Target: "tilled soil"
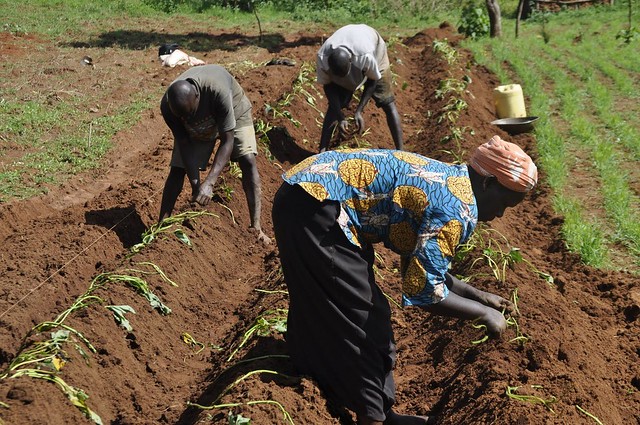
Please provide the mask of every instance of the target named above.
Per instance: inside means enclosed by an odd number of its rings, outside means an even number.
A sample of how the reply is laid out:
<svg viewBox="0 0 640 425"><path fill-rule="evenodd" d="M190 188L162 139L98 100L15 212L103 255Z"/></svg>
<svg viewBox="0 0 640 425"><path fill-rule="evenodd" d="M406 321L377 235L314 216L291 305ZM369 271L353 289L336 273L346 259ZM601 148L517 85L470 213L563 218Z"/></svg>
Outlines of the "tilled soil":
<svg viewBox="0 0 640 425"><path fill-rule="evenodd" d="M259 317L273 318L288 307L276 247L263 247L248 230L248 213L240 181L230 170L225 171L217 196L204 215L179 223L133 256L130 249L141 241L142 232L156 221L173 140L157 109L144 112L137 126L118 135L102 169L78 176L44 196L0 205L0 330L0 368L5 371L18 354L51 337L51 331L29 332L35 325L54 320L82 295L102 272L140 276L172 313L163 315L126 282L114 280L95 289L94 296L63 320L72 331L59 357L67 361L56 375L88 395L86 405L107 424L228 423L228 411L250 418L257 424L289 423L285 411L296 424L349 424L349 412L336 411L310 378L298 376L288 360L283 336L276 331L245 337ZM605 424L640 424L640 286L632 274L596 270L585 266L567 250L561 236L562 217L554 215L543 169L539 186L522 204L481 232L503 251L517 246L526 260L506 269L504 283L497 280L482 258L481 246L454 267L455 272L473 276L472 284L511 299L516 292L519 314L502 339L473 344L484 334L467 322L432 316L418 309L391 306L399 356L395 371L398 412L436 415L440 424L595 424L582 408ZM473 148L497 134L522 146L536 160L536 145L532 134L510 136L489 124L494 118L492 91L499 81L457 45L458 36L445 24L389 45L398 107L402 116L407 150L448 161L466 158ZM202 60L227 66L241 83L254 105L254 120L270 123L269 143L261 143L258 162L263 192L263 227L272 236L270 208L284 169L317 151L321 119L326 103L317 84L299 84L326 34L297 34L285 37L277 51L256 48L237 34L210 34L237 42L235 49L198 52ZM101 104L125 102L133 91L162 89L186 68L162 69L154 59L155 49L123 51L95 47L91 52L97 68L70 68L52 60L49 74L73 72L77 86L90 85L107 76L116 89ZM65 424L90 422L54 383L8 373L0 382L0 421L10 424ZM369 104L366 110L367 135L340 142L349 146L394 147L382 111ZM381 287L396 303L400 300L399 258L380 247L377 268ZM472 81L460 97L469 105L452 121L443 113L451 97L435 95L440 82L448 77L461 80L466 74ZM23 57L25 45L44 46L43 40L2 38L2 57ZM127 315L133 331L118 327L106 305L129 305L136 311ZM433 41L447 38L460 57L451 65L433 50ZM177 203L177 213L196 210L186 189ZM296 65L262 65L273 58L290 58ZM463 130L463 139L446 139L452 125ZM184 244L171 232L182 228L193 246ZM536 396L528 402L507 397L506 392ZM177 286L173 286L146 263L156 264ZM211 405L227 407L204 409L187 404ZM39 48L40 55L55 54Z"/></svg>

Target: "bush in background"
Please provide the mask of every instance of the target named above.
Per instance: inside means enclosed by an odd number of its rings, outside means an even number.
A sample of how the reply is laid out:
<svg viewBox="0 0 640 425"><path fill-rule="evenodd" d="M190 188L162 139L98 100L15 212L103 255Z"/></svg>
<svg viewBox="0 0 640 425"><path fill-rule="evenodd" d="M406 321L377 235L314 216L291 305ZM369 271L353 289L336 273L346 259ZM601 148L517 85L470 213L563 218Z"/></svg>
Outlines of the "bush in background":
<svg viewBox="0 0 640 425"><path fill-rule="evenodd" d="M460 23L457 31L473 39L479 39L477 38L488 36L490 32L490 21L485 5L472 2L465 4L462 10Z"/></svg>

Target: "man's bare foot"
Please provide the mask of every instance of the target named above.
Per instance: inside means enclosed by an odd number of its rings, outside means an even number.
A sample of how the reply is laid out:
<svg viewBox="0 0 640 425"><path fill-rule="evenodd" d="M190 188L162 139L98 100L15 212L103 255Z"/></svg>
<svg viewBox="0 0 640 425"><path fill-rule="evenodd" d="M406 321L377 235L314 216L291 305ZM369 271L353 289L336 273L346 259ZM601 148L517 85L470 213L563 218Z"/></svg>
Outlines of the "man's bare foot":
<svg viewBox="0 0 640 425"><path fill-rule="evenodd" d="M261 230L259 237L258 235L258 240L263 243L264 246L268 246L271 245L271 238L267 237Z"/></svg>
<svg viewBox="0 0 640 425"><path fill-rule="evenodd" d="M271 238L268 237L261 229L257 229L253 227L250 227L249 230L252 234L256 235L257 240L260 242L265 246L268 246L272 243Z"/></svg>

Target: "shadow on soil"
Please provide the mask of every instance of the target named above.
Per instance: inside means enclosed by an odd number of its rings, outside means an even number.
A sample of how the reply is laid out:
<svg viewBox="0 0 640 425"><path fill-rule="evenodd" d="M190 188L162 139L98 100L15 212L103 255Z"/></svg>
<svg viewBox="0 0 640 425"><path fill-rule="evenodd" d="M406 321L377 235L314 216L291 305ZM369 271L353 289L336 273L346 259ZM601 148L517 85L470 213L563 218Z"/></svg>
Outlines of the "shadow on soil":
<svg viewBox="0 0 640 425"><path fill-rule="evenodd" d="M321 44L321 36L313 37L303 36L291 42L287 42L282 34L264 34L260 36L248 36L237 32L231 33L214 34L201 32L197 32L181 34L167 34L150 31L126 30L118 30L102 33L96 38L85 41L79 41L60 43L60 47L83 48L103 48L116 47L133 50L143 50L153 46L159 46L166 43L177 44L181 49L193 52L209 52L217 50L228 51L236 51L242 48L253 45L265 48L272 53L276 53L286 48Z"/></svg>
<svg viewBox="0 0 640 425"><path fill-rule="evenodd" d="M85 212L85 223L89 225L98 225L114 231L123 245L123 247L127 249L140 242L142 234L147 228L133 205L128 207L116 207L104 210L93 210Z"/></svg>
<svg viewBox="0 0 640 425"><path fill-rule="evenodd" d="M203 406L212 406L229 390L236 385L240 385L244 376L260 370L260 378L263 383L273 382L280 387L298 387L302 379L296 375L288 356L284 341L271 338L258 338L257 343L248 351L244 357L237 360L216 376L211 373L207 379L210 383L194 403ZM190 425L198 422L202 409L194 406L188 406L181 415L176 425ZM210 411L214 418L225 414L215 409Z"/></svg>
<svg viewBox="0 0 640 425"><path fill-rule="evenodd" d="M316 153L305 149L299 146L289 132L286 127L276 126L267 132L267 136L270 141L269 148L270 152L279 162L283 163L288 162L292 164L296 164L299 162Z"/></svg>

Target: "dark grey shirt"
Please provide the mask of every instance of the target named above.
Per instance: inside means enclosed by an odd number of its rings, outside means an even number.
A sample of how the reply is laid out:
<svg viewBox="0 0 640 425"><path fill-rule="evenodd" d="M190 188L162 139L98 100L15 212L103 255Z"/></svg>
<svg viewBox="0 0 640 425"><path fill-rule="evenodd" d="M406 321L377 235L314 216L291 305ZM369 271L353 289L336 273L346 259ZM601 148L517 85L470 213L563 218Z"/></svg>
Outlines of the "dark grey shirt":
<svg viewBox="0 0 640 425"><path fill-rule="evenodd" d="M200 100L198 108L194 116L187 119L182 119L174 115L169 107L166 92L161 101L161 112L167 124L173 133L175 138L187 137L190 141L209 141L213 139L219 134L243 126L252 124L250 115L251 103L245 94L242 88L231 74L220 65L204 65L191 68L179 76L176 80L189 80L194 84L200 95ZM245 123L247 116L249 123Z"/></svg>

